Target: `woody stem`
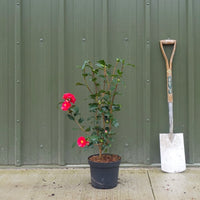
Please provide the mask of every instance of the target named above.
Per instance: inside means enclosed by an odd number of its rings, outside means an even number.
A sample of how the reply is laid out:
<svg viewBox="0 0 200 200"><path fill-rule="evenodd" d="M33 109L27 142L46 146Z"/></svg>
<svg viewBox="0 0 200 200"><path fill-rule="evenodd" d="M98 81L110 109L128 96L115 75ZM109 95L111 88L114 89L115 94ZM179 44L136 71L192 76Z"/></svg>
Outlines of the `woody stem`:
<svg viewBox="0 0 200 200"><path fill-rule="evenodd" d="M99 157L101 160L102 156L102 145L100 144L98 144L99 152Z"/></svg>
<svg viewBox="0 0 200 200"><path fill-rule="evenodd" d="M90 135L90 133L86 131L85 130L81 125L72 114L72 112L71 114L68 110L69 115L71 115L74 119L74 121L78 126L81 130L81 132L82 130L85 134Z"/></svg>

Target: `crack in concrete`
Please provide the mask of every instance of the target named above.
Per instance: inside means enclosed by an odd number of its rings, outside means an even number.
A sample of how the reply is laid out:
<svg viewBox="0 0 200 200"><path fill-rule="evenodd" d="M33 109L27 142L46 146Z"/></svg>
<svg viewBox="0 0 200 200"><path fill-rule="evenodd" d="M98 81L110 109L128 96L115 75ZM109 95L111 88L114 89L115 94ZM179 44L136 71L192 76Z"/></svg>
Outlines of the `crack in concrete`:
<svg viewBox="0 0 200 200"><path fill-rule="evenodd" d="M154 200L156 200L155 194L153 188L153 187L149 173L148 169L147 172L147 174L149 182L151 189Z"/></svg>

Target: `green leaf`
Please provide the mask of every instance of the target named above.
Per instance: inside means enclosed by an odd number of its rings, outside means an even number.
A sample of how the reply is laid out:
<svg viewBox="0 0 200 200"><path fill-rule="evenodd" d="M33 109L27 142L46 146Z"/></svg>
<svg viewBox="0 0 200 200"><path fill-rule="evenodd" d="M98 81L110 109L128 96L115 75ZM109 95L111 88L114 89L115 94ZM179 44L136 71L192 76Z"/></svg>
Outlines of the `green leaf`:
<svg viewBox="0 0 200 200"><path fill-rule="evenodd" d="M74 117L72 115L68 114L67 115L70 120L74 120Z"/></svg>
<svg viewBox="0 0 200 200"><path fill-rule="evenodd" d="M101 131L102 128L99 126L95 126L94 129L98 131Z"/></svg>
<svg viewBox="0 0 200 200"><path fill-rule="evenodd" d="M112 93L110 91L106 91L105 94L110 95Z"/></svg>
<svg viewBox="0 0 200 200"><path fill-rule="evenodd" d="M103 75L101 74L97 76L105 79L107 78Z"/></svg>
<svg viewBox="0 0 200 200"><path fill-rule="evenodd" d="M109 69L113 66L111 64L107 64L107 66Z"/></svg>
<svg viewBox="0 0 200 200"><path fill-rule="evenodd" d="M84 61L84 62L82 66L82 70L84 70L87 65L89 64L89 60L88 60Z"/></svg>
<svg viewBox="0 0 200 200"><path fill-rule="evenodd" d="M120 59L120 61L122 64L123 66L125 64L125 60L124 59Z"/></svg>
<svg viewBox="0 0 200 200"><path fill-rule="evenodd" d="M114 92L113 95L122 95L122 93L118 92Z"/></svg>
<svg viewBox="0 0 200 200"><path fill-rule="evenodd" d="M75 114L73 115L77 115L79 111L79 107L75 105L74 105L69 109Z"/></svg>
<svg viewBox="0 0 200 200"><path fill-rule="evenodd" d="M117 120L115 118L112 123L112 125L116 128L120 127L119 126L119 124Z"/></svg>
<svg viewBox="0 0 200 200"><path fill-rule="evenodd" d="M113 79L112 82L114 84L118 84L118 80L117 79Z"/></svg>
<svg viewBox="0 0 200 200"><path fill-rule="evenodd" d="M135 67L135 65L133 64L127 64L125 65Z"/></svg>
<svg viewBox="0 0 200 200"><path fill-rule="evenodd" d="M115 75L117 74L111 76L114 78L120 77L118 76L120 75Z"/></svg>
<svg viewBox="0 0 200 200"><path fill-rule="evenodd" d="M104 65L103 65L99 63L97 63L96 66L102 69L104 69Z"/></svg>
<svg viewBox="0 0 200 200"><path fill-rule="evenodd" d="M111 143L113 141L112 137L110 137L109 140Z"/></svg>
<svg viewBox="0 0 200 200"><path fill-rule="evenodd" d="M107 71L108 76L112 76L112 73L109 71Z"/></svg>
<svg viewBox="0 0 200 200"><path fill-rule="evenodd" d="M112 110L115 111L120 111L121 105L120 104L116 104L112 106Z"/></svg>
<svg viewBox="0 0 200 200"><path fill-rule="evenodd" d="M90 135L90 140L95 143L97 143L99 138L98 137L97 135L92 135L91 137Z"/></svg>
<svg viewBox="0 0 200 200"><path fill-rule="evenodd" d="M92 111L96 111L97 107L98 109L98 104L96 103L90 103L89 105L89 109L92 113Z"/></svg>
<svg viewBox="0 0 200 200"><path fill-rule="evenodd" d="M124 73L122 71L118 69L117 72L120 76L121 75Z"/></svg>
<svg viewBox="0 0 200 200"><path fill-rule="evenodd" d="M98 79L96 77L91 79L93 80L92 81L94 82Z"/></svg>
<svg viewBox="0 0 200 200"><path fill-rule="evenodd" d="M74 148L76 146L77 142L76 141L72 144L72 148Z"/></svg>
<svg viewBox="0 0 200 200"><path fill-rule="evenodd" d="M102 106L101 108L103 112L108 112L109 111L109 107L107 106Z"/></svg>
<svg viewBox="0 0 200 200"><path fill-rule="evenodd" d="M83 78L84 77L87 77L88 75L88 73L82 73Z"/></svg>
<svg viewBox="0 0 200 200"><path fill-rule="evenodd" d="M87 118L87 121L91 121L89 120L94 119L96 118L93 116L91 116Z"/></svg>
<svg viewBox="0 0 200 200"><path fill-rule="evenodd" d="M115 86L111 86L110 90L111 88L111 91L113 91L115 90ZM117 83L118 82L114 83L117 84Z"/></svg>
<svg viewBox="0 0 200 200"><path fill-rule="evenodd" d="M93 69L92 72L96 74L98 74L99 70L97 69Z"/></svg>
<svg viewBox="0 0 200 200"><path fill-rule="evenodd" d="M79 118L78 122L81 124L84 120L83 118Z"/></svg>
<svg viewBox="0 0 200 200"><path fill-rule="evenodd" d="M110 135L116 135L116 132L111 131L107 133Z"/></svg>
<svg viewBox="0 0 200 200"><path fill-rule="evenodd" d="M98 94L92 94L90 95L91 99L95 99L97 95Z"/></svg>
<svg viewBox="0 0 200 200"><path fill-rule="evenodd" d="M91 127L88 127L88 128L84 130L87 132L91 131Z"/></svg>
<svg viewBox="0 0 200 200"><path fill-rule="evenodd" d="M102 119L102 115L98 115L97 117L97 121L98 120ZM99 112L100 114L102 113L100 112Z"/></svg>
<svg viewBox="0 0 200 200"><path fill-rule="evenodd" d="M103 147L105 148L104 152L107 153L108 151L109 150L105 147L107 146Z"/></svg>
<svg viewBox="0 0 200 200"><path fill-rule="evenodd" d="M104 60L100 60L98 61L97 62L97 63L102 64L104 67L106 64Z"/></svg>
<svg viewBox="0 0 200 200"><path fill-rule="evenodd" d="M76 86L85 86L85 84L78 82L77 81Z"/></svg>
<svg viewBox="0 0 200 200"><path fill-rule="evenodd" d="M100 89L99 94L107 92L105 90L101 90Z"/></svg>
<svg viewBox="0 0 200 200"><path fill-rule="evenodd" d="M106 120L110 118L112 115L110 112L106 112L108 113L104 113L106 114L104 115L106 119Z"/></svg>

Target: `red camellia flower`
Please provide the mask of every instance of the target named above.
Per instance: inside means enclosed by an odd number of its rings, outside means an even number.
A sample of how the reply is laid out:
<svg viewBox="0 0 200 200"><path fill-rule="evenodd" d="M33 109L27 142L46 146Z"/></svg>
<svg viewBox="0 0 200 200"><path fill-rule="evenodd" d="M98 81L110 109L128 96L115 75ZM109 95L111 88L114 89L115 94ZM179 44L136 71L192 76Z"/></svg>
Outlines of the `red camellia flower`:
<svg viewBox="0 0 200 200"><path fill-rule="evenodd" d="M86 141L85 137L82 136L78 138L77 143L79 147L85 147L87 145L87 141Z"/></svg>
<svg viewBox="0 0 200 200"><path fill-rule="evenodd" d="M63 111L67 111L71 106L71 103L65 101L64 103L63 101L61 108Z"/></svg>
<svg viewBox="0 0 200 200"><path fill-rule="evenodd" d="M65 93L63 96L63 99L65 99L65 101L70 102L74 104L76 100L75 96L73 94L69 93Z"/></svg>

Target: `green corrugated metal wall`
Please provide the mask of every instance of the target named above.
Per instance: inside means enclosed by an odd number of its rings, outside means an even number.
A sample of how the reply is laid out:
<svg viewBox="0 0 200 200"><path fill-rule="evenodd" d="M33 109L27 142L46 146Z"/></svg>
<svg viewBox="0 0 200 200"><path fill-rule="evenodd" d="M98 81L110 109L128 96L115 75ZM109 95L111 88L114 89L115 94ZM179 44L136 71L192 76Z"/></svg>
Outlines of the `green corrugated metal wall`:
<svg viewBox="0 0 200 200"><path fill-rule="evenodd" d="M0 0L0 101L0 165L49 164L75 164L86 163L87 156L92 153L83 151L77 148L71 148L73 142L81 133L77 130L73 130L74 125L64 117L64 113L57 108L57 103L65 92L71 92L76 95L78 104L83 105L83 111L86 111L84 101L86 91L83 91L75 86L75 82L80 79L80 73L75 66L87 59L93 60L104 59L110 62L116 57L121 57L136 65L135 69L125 71L126 86L120 99L123 108L119 116L120 122L120 133L115 138L115 145L111 151L122 155L124 163L145 164L159 163L159 133L168 132L168 112L166 92L165 65L159 46L159 40L169 38L177 40L177 49L173 64L174 92L174 125L175 132L184 132L187 163L200 163L200 136L199 132L200 126L200 108L199 104L200 98L200 81L199 77L200 71L199 65L200 53L199 49L200 43L200 0L174 0L55 0Z"/></svg>

